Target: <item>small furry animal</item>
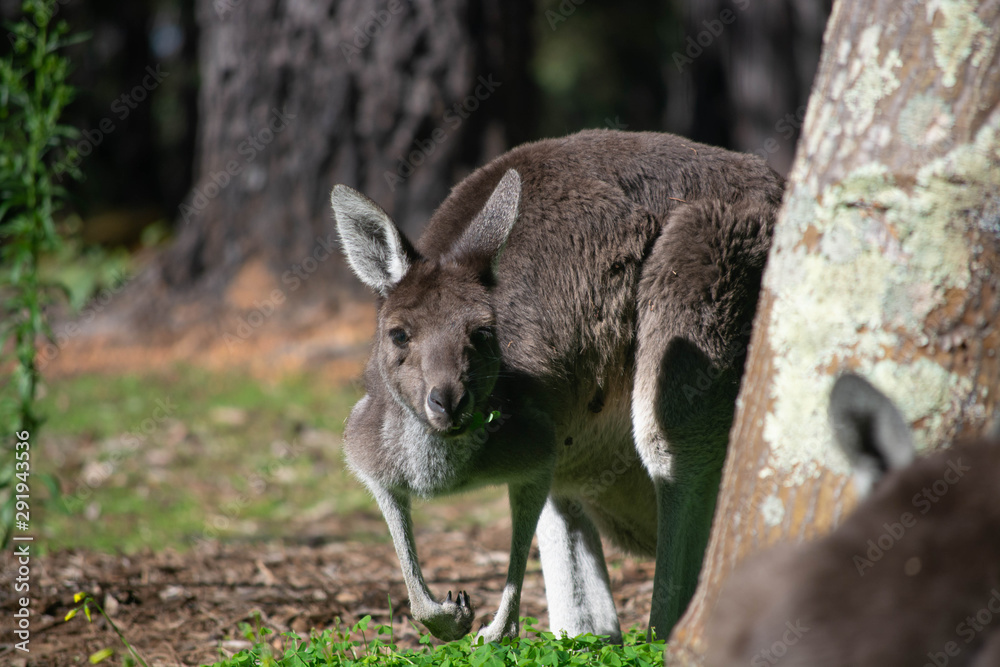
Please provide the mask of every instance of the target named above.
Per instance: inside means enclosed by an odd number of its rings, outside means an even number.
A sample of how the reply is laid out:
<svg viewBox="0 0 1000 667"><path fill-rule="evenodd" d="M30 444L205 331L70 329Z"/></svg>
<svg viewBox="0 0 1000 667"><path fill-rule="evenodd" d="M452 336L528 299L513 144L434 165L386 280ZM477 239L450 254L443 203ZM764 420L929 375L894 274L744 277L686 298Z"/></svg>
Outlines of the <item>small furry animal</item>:
<svg viewBox="0 0 1000 667"><path fill-rule="evenodd" d="M831 394L830 411L837 441L852 460L860 492L871 493L834 532L806 545L786 545L750 559L728 579L706 630L707 667L763 666L856 667L997 667L1000 663L1000 439L995 437L965 441L916 459L908 426L891 401L859 376L848 374L838 379Z"/></svg>
<svg viewBox="0 0 1000 667"><path fill-rule="evenodd" d="M557 631L621 636L599 534L628 551L657 557L651 626L665 637L687 604L700 571L761 279L784 182L762 160L664 134L590 131L516 147L459 183L434 214L417 244L411 243L378 205L347 186L336 185L330 198L344 250L356 275L378 294L377 333L364 378L367 393L352 410L345 432L345 453L352 471L370 488L389 526L408 589L411 611L436 637L450 641L469 632L474 618L470 598L464 591L436 602L424 581L415 549L409 499L461 492L482 485L508 485L513 527L507 582L494 620L478 634L488 642L517 634L522 582L532 537L537 531L552 628Z"/></svg>

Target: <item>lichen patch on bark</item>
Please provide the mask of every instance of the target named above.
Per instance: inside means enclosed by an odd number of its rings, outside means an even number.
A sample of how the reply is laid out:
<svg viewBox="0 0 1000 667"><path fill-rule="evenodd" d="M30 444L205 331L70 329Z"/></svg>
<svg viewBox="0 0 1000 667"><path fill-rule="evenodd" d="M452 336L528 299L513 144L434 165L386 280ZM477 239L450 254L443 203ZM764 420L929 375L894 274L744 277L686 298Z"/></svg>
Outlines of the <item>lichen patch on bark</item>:
<svg viewBox="0 0 1000 667"><path fill-rule="evenodd" d="M999 111L980 128L972 142L961 144L918 169L915 178L896 178L883 164L867 163L816 193L803 183L793 183L787 197L784 224L778 226L764 286L774 297L770 321L775 373L771 388L775 408L767 415L763 435L771 450L770 465L786 474L786 484L797 484L826 470L847 474L846 464L833 445L826 417L826 398L833 380L830 370L851 368L865 374L899 403L910 422L918 423L917 443L929 447L946 439L949 421L972 388L971 380L934 362L935 332L926 330L929 317L948 300L945 295L969 288L976 252L971 236L978 227L998 224L982 203L1000 194Z"/></svg>

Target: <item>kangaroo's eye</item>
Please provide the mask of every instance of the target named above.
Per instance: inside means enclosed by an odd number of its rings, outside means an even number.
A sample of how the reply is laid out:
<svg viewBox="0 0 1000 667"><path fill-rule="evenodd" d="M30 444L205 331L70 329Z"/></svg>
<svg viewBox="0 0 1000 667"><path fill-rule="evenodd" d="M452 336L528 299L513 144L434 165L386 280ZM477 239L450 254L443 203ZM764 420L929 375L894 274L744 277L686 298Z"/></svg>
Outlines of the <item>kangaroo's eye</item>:
<svg viewBox="0 0 1000 667"><path fill-rule="evenodd" d="M401 348L405 347L409 341L409 336L404 329L398 327L390 330L388 334L394 345Z"/></svg>
<svg viewBox="0 0 1000 667"><path fill-rule="evenodd" d="M483 345L491 341L494 337L494 330L490 327L480 327L473 332L470 338L474 345Z"/></svg>

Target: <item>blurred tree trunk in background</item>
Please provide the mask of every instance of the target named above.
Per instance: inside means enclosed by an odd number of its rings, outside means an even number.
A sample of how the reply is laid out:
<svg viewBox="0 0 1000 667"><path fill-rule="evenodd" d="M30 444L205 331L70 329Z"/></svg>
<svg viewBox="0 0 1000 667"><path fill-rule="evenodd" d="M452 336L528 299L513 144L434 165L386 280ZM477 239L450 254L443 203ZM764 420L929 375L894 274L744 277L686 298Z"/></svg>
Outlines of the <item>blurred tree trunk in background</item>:
<svg viewBox="0 0 1000 667"><path fill-rule="evenodd" d="M147 319L162 325L163 304L221 295L234 274L251 258L259 258L278 277L314 252L318 238L326 239L333 227L327 198L334 183L346 183L366 193L397 219L408 232L415 233L454 183L474 167L526 138L531 129L532 95L526 70L531 51L527 26L532 14L528 0L475 2L469 0L287 3L276 0L199 0L201 72L200 115L195 185L179 211L176 242L161 256L159 276L147 277L142 291L158 286L161 299L140 307ZM309 285L325 290L342 269L340 259L322 263Z"/></svg>
<svg viewBox="0 0 1000 667"><path fill-rule="evenodd" d="M669 94L664 124L673 131L699 141L760 155L782 174L788 173L799 136L812 83L819 60L822 35L833 0L680 0L684 31L675 42L675 49L665 70Z"/></svg>
<svg viewBox="0 0 1000 667"><path fill-rule="evenodd" d="M261 266L279 279L310 255L332 230L327 198L333 183L346 183L370 195L414 237L452 186L474 168L507 149L528 140L600 126L677 132L698 140L768 156L780 171L791 158L830 0L711 0L707 2L632 0L614 8L568 0L402 0L284 3L274 0L194 0L199 36L198 128L192 189L175 214L175 241L111 309L105 329L122 328L122 315L168 335L214 309L241 272L258 274ZM315 294L331 306L348 284L340 257L322 262L296 297ZM253 306L252 298L236 305L244 310ZM121 179L130 184L135 168Z"/></svg>
<svg viewBox="0 0 1000 667"><path fill-rule="evenodd" d="M823 60L777 227L725 466L716 519L697 593L668 645L671 665L701 664L702 632L723 580L744 556L778 542L803 540L828 530L853 506L845 463L834 447L825 409L834 377L850 368L868 377L900 406L922 448L937 446L957 436L981 432L1000 409L1000 149L1000 4L990 1L955 12L884 0L869 2L841 0L830 20Z"/></svg>

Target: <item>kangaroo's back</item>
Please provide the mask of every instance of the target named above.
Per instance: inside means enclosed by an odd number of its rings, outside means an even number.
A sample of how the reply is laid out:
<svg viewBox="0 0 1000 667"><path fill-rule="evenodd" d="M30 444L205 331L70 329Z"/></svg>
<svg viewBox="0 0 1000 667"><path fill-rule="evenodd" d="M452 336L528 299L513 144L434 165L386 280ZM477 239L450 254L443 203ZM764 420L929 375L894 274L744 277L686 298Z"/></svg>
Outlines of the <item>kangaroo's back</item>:
<svg viewBox="0 0 1000 667"><path fill-rule="evenodd" d="M515 168L522 178L522 197L518 228L526 227L524 217L534 218L533 206L545 200L557 205L567 193L587 194L587 188L597 181L604 183L633 205L644 208L660 219L684 201L710 198L780 203L783 185L781 177L755 156L736 153L664 133L588 130L567 137L542 140L517 147L477 170L457 185L435 212L416 246L423 256L435 256L446 252L483 206L506 171Z"/></svg>
<svg viewBox="0 0 1000 667"><path fill-rule="evenodd" d="M502 350L508 368L544 380L543 386L576 386L613 369L628 379L632 374L630 345L635 339L637 285L654 242L678 211L711 200L767 211L760 224L771 223L782 196L783 180L761 160L662 133L630 133L593 129L563 138L544 140L518 147L484 166L458 184L434 214L416 246L419 253L431 258L447 252L486 202L504 173L513 168L520 174L522 186L518 221L511 231L498 268L494 299L501 338L513 342ZM706 235L727 232L705 224ZM701 285L691 287L701 298ZM766 242L756 253L768 250Z"/></svg>

